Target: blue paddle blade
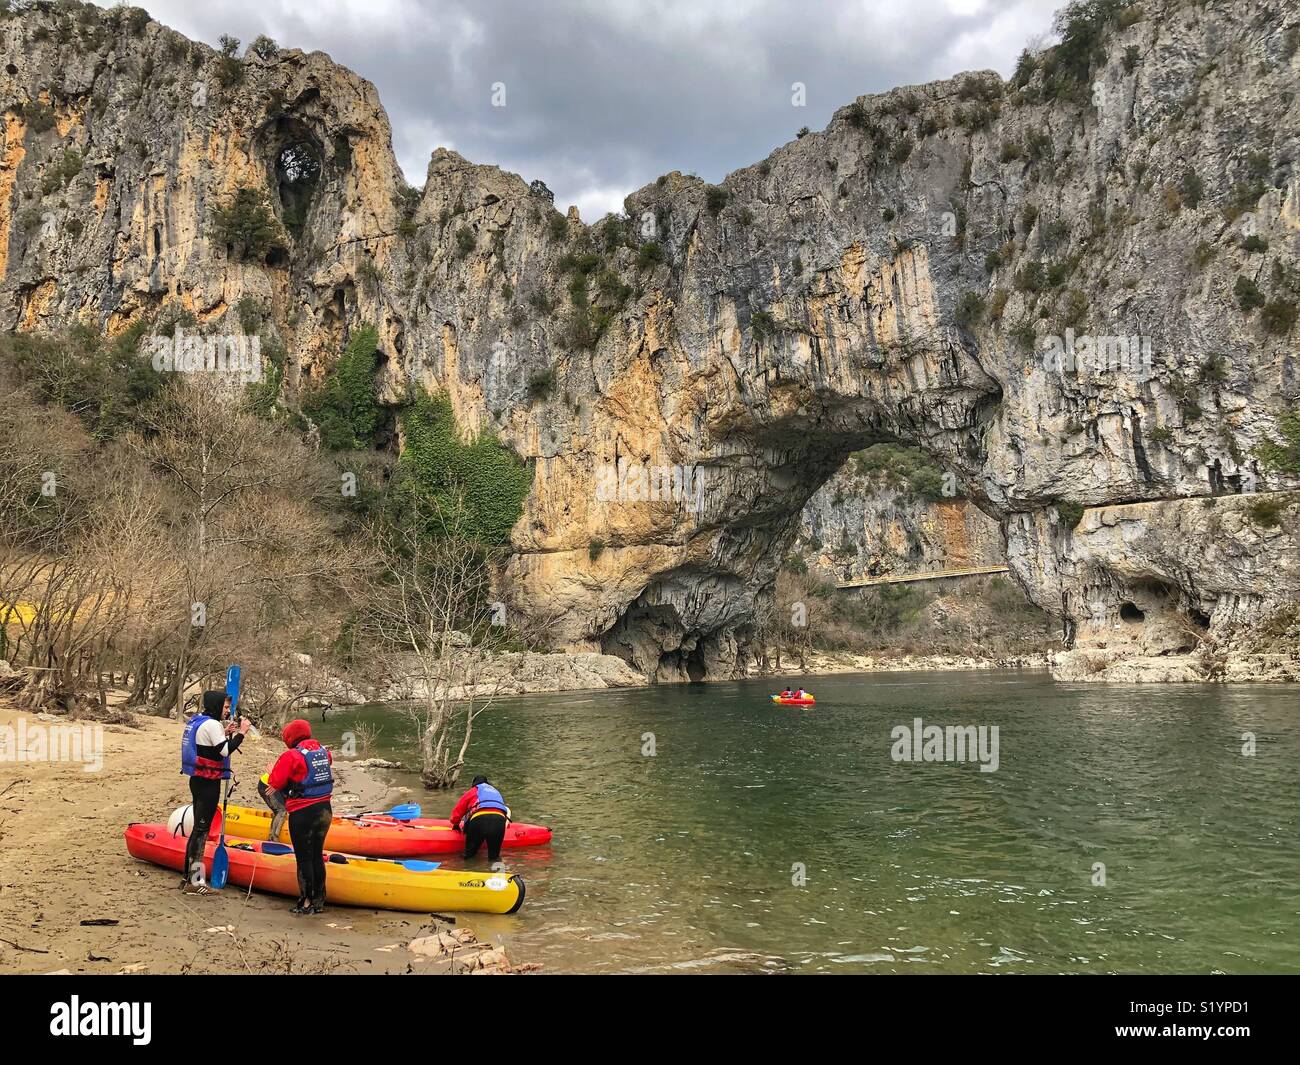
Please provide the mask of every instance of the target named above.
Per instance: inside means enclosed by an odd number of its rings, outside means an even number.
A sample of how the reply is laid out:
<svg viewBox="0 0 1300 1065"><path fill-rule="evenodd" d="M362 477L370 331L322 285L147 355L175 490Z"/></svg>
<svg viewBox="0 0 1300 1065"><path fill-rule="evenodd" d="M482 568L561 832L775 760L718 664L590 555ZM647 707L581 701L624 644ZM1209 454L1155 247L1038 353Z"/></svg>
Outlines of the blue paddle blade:
<svg viewBox="0 0 1300 1065"><path fill-rule="evenodd" d="M440 867L440 863L420 860L406 860L399 863L405 868L412 871L422 872L435 870Z"/></svg>
<svg viewBox="0 0 1300 1065"><path fill-rule="evenodd" d="M231 719L235 721L235 714L240 692L241 668L238 664L228 667L226 679L226 693L231 701Z"/></svg>
<svg viewBox="0 0 1300 1065"><path fill-rule="evenodd" d="M396 806L388 811L388 816L398 819L405 820L422 817L422 810L421 806L417 804L408 803Z"/></svg>
<svg viewBox="0 0 1300 1065"><path fill-rule="evenodd" d="M209 882L211 887L218 890L224 888L228 878L229 860L224 841L217 846L213 857Z"/></svg>

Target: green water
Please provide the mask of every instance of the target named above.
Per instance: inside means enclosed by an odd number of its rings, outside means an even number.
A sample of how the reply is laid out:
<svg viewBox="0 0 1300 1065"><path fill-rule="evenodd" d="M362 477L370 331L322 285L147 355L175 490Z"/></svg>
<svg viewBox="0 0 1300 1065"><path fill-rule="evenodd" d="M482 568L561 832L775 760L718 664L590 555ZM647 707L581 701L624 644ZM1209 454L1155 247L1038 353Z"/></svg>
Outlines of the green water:
<svg viewBox="0 0 1300 1065"><path fill-rule="evenodd" d="M520 698L499 703L479 719L466 776L487 771L521 820L549 824L556 836L550 847L503 852L509 867L527 879L527 902L515 917L473 917L473 927L552 972L784 971L806 972L1300 972L1300 785L1300 697L1289 687L1061 685L1038 673L965 672L836 676L807 681L819 702L812 711L769 704L769 681ZM891 730L920 716L926 724L999 726L999 767L891 760ZM393 709L369 707L332 714L324 730L328 742L358 719L382 723L378 752L409 759L412 727ZM453 799L440 792L419 796L428 814L445 814ZM1256 734L1256 756L1241 754L1246 731ZM655 755L642 755L645 733L654 733ZM1094 885L1098 862L1105 865L1105 886Z"/></svg>

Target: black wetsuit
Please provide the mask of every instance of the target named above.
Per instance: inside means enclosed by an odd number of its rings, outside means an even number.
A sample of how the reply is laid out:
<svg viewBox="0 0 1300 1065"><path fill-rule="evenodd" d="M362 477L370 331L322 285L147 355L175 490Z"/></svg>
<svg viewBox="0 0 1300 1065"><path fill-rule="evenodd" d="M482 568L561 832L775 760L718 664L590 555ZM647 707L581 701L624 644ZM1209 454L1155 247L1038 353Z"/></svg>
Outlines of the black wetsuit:
<svg viewBox="0 0 1300 1065"><path fill-rule="evenodd" d="M322 801L289 813L288 824L291 842L295 856L301 900L305 900L317 907L323 906L325 899L326 876L323 852L326 837L332 822L332 808L329 801Z"/></svg>
<svg viewBox="0 0 1300 1065"><path fill-rule="evenodd" d="M489 863L498 863L508 822L505 814L494 811L487 811L468 818L464 827L465 841L464 858L474 858L483 844L487 843Z"/></svg>
<svg viewBox="0 0 1300 1065"><path fill-rule="evenodd" d="M189 781L192 800L193 824L187 843L185 866L186 879L196 884L203 883L202 859L212 824L221 799L222 781L218 779L212 780L191 776Z"/></svg>

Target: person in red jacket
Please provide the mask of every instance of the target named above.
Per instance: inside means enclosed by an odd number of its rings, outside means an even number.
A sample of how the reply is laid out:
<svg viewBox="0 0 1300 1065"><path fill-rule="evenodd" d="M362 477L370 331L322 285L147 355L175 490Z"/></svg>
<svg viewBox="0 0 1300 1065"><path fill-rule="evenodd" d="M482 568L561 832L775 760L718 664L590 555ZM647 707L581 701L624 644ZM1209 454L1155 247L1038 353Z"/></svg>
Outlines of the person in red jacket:
<svg viewBox="0 0 1300 1065"><path fill-rule="evenodd" d="M486 776L480 775L474 778L473 784L460 798L449 816L452 828L463 828L466 839L464 853L466 859L475 857L483 843L487 844L489 862L495 865L499 860L510 812L500 792L489 783Z"/></svg>
<svg viewBox="0 0 1300 1065"><path fill-rule="evenodd" d="M283 795L288 815L288 828L297 866L300 898L290 912L297 914L323 913L326 883L323 854L325 839L332 821L332 756L311 735L310 723L303 719L294 719L284 726L282 737L287 749L272 766L267 782L269 788Z"/></svg>

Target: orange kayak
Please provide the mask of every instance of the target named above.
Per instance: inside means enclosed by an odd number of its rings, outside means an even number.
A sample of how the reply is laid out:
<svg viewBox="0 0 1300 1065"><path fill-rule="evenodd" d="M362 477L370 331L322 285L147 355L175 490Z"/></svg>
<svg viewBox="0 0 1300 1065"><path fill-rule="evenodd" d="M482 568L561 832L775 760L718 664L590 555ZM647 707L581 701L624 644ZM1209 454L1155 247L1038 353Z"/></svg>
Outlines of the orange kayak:
<svg viewBox="0 0 1300 1065"><path fill-rule="evenodd" d="M771 700L775 703L783 705L795 705L799 706L814 705L816 702L815 697L810 694L806 694L800 698L784 697L777 695L772 695Z"/></svg>
<svg viewBox="0 0 1300 1065"><path fill-rule="evenodd" d="M347 854L389 858L415 858L438 854L453 854L463 851L465 840L464 833L452 829L448 820L425 818L398 820L383 813L363 818L334 817L325 842L326 848ZM226 836L257 840L268 840L272 813L268 810L231 805L226 811ZM512 822L508 825L503 847L518 847L542 845L550 842L553 832L544 826ZM279 842L290 843L287 826L281 831Z"/></svg>

